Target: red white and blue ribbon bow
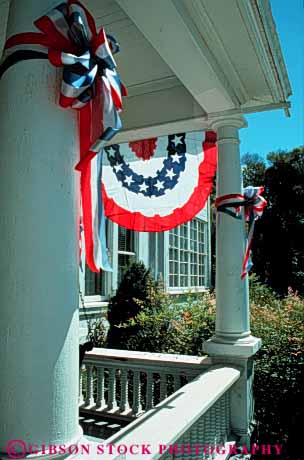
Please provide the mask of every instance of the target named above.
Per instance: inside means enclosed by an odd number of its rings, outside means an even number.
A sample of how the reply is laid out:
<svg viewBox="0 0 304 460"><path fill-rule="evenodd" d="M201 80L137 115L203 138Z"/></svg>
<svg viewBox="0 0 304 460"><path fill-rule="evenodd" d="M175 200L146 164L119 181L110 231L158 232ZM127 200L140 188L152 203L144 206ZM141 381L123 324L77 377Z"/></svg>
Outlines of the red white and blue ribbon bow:
<svg viewBox="0 0 304 460"><path fill-rule="evenodd" d="M101 269L110 270L105 249L104 219L103 204L100 197L101 160L96 158L103 147L122 127L119 113L122 109L122 98L127 92L118 75L113 54L119 51L119 45L113 37L106 34L103 28L97 33L94 19L85 7L77 0L67 0L34 22L40 32L32 32L16 34L8 39L5 45L3 58L0 67L0 78L6 70L19 61L33 59L48 59L55 66L63 67L63 75L59 103L61 107L79 109L80 162L75 166L81 173L81 194L83 206L83 220L87 263L91 270L97 272Z"/></svg>
<svg viewBox="0 0 304 460"><path fill-rule="evenodd" d="M215 204L217 211L225 213L237 219L242 219L241 208L245 207L245 220L248 224L247 242L246 249L243 261L241 279L243 279L248 273L253 266L250 255L252 244L255 221L262 216L264 207L267 205L267 201L260 195L264 192L264 187L256 187L248 186L243 190L243 194L234 194L224 195L217 198Z"/></svg>

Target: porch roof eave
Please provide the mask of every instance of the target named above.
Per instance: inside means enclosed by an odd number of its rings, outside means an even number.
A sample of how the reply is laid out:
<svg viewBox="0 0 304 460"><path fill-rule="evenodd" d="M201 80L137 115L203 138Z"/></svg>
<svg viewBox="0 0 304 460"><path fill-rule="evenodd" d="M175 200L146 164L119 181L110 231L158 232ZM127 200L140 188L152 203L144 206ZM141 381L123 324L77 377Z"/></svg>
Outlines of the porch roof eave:
<svg viewBox="0 0 304 460"><path fill-rule="evenodd" d="M209 129L215 119L219 117L241 116L250 113L281 109L288 115L290 106L288 98L292 93L277 33L272 15L269 1L251 0L234 0L230 3L207 0L188 1L184 0L156 0L152 2L145 0L139 2L124 0L116 0L117 8L113 14L120 18L120 24L114 21L106 27L117 36L122 45L122 51L117 59L122 77L126 76L126 83L129 88L130 95L125 101L125 109L123 115L124 129L115 137L115 142L122 142L178 132L193 130ZM99 15L100 24L104 24L106 16ZM95 5L96 0L87 0L88 5ZM152 69L150 62L157 63ZM101 11L101 1L97 11ZM126 38L126 28L130 34ZM121 25L125 21L125 28Z"/></svg>

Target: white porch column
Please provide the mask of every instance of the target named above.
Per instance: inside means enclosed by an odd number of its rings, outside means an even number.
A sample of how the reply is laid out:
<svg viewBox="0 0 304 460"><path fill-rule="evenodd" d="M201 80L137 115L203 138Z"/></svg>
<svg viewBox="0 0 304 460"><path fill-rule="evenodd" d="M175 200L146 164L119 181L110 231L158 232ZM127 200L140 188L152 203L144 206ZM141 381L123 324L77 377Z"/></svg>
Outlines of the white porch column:
<svg viewBox="0 0 304 460"><path fill-rule="evenodd" d="M261 340L251 336L250 331L249 303L248 294L248 278L241 280L240 278L245 247L245 230L244 219L239 220L219 211L216 220L216 327L215 336L204 344L205 351L212 355L222 355L246 357L252 356L260 347ZM217 189L217 197L224 195L241 193L242 187L238 129L246 125L242 117L221 119L214 122L211 128L217 130L218 158Z"/></svg>
<svg viewBox="0 0 304 460"><path fill-rule="evenodd" d="M79 364L78 341L78 234L76 224L77 184L78 178L73 169L77 159L77 138L76 115L69 110L61 110L57 104L60 81L59 75L46 59L19 62L7 71L0 82L0 137L1 141L0 174L1 241L0 250L1 271L0 282L1 301L0 312L0 451L5 453L7 443L13 439L24 440L28 451L28 445L76 443L81 434L78 424L78 368ZM34 31L33 21L57 4L59 0L11 0L7 37L19 32ZM22 452L25 446L20 445L16 450Z"/></svg>
<svg viewBox="0 0 304 460"><path fill-rule="evenodd" d="M252 336L250 332L250 316L248 292L248 277L241 281L242 264L245 248L245 229L244 218L239 220L219 211L216 218L216 329L215 334L211 339L204 343L204 350L211 355L214 363L230 364L239 366L241 370L241 377L231 390L231 396L230 419L232 432L239 437L240 443L250 445L254 410L253 397L253 356L261 346L261 339ZM217 196L240 193L242 192L242 184L238 130L246 125L242 117L216 120L211 127L217 131L218 155Z"/></svg>

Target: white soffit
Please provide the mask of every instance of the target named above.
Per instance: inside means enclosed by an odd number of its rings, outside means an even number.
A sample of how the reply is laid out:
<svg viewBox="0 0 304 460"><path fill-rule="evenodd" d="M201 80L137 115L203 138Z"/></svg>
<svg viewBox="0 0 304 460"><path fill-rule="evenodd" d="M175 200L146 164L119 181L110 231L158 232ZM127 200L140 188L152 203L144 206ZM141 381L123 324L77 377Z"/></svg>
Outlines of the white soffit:
<svg viewBox="0 0 304 460"><path fill-rule="evenodd" d="M116 0L145 36L208 115L233 109L238 109L242 113L288 107L287 99L291 92L287 74L268 0L152 0Z"/></svg>
<svg viewBox="0 0 304 460"><path fill-rule="evenodd" d="M116 0L120 5L167 64L204 111L208 113L231 109L238 105L238 101L234 94L227 89L228 82L221 82L221 75L216 73L193 33L189 31L187 21L188 15L180 11L172 0Z"/></svg>
<svg viewBox="0 0 304 460"><path fill-rule="evenodd" d="M120 6L113 0L84 0L83 2L93 14L98 27L105 27L107 33L114 35L121 47L121 52L115 55L119 73L130 94L123 101L124 108L121 115L124 129L115 136L115 142L122 142L183 131L188 131L193 129L200 130L207 128L206 114L202 107L192 96L163 58L141 32L137 26Z"/></svg>

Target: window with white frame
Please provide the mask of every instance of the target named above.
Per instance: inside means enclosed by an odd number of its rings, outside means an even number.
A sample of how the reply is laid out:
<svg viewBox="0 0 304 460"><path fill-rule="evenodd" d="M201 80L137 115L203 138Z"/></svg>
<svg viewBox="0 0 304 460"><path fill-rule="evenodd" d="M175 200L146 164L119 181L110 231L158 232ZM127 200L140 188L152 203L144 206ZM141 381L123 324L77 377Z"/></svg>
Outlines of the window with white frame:
<svg viewBox="0 0 304 460"><path fill-rule="evenodd" d="M124 269L135 260L136 253L135 250L135 232L120 226L118 228L118 271L117 276L118 284L120 283Z"/></svg>
<svg viewBox="0 0 304 460"><path fill-rule="evenodd" d="M207 283L207 223L197 218L191 221L175 228L169 232L169 289L173 291L184 290L196 290L205 287Z"/></svg>

